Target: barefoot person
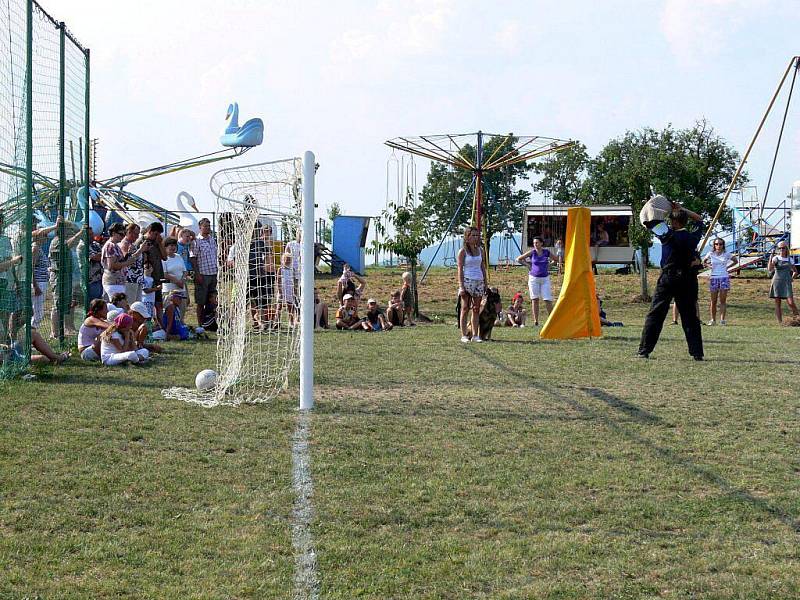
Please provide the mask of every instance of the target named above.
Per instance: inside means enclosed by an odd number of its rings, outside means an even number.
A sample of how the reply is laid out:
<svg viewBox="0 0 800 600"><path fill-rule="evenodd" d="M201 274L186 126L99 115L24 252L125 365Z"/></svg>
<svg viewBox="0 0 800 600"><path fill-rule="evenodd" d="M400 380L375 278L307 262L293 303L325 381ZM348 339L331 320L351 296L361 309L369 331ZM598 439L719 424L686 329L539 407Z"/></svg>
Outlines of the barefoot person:
<svg viewBox="0 0 800 600"><path fill-rule="evenodd" d="M551 256L549 250L545 249L542 237L535 236L533 240L533 245L532 249L517 257L517 262L522 264L529 263L530 267L528 283L534 321L534 326L539 326L540 301L543 300L549 314L552 310L553 300L549 271L549 264L552 262L557 264L558 259Z"/></svg>
<svg viewBox="0 0 800 600"><path fill-rule="evenodd" d="M769 295L775 302L775 315L779 324L783 324L782 303L784 299L795 317L800 314L793 298L792 277L797 271L796 267L793 265L789 256L789 248L786 241L782 241L777 244L777 254L771 257L768 266L768 271L771 275L771 283Z"/></svg>
<svg viewBox="0 0 800 600"><path fill-rule="evenodd" d="M717 314L719 314L719 325L726 325L727 296L730 289L730 278L728 274L728 268L737 263L737 259L726 251L724 239L716 238L712 244L712 250L706 254L703 260L704 264L711 267L711 272L709 280L710 304L710 313L711 319L707 324L712 326L717 324Z"/></svg>
<svg viewBox="0 0 800 600"><path fill-rule="evenodd" d="M484 296L485 290L486 273L481 246L481 236L479 230L474 227L467 227L464 234L464 245L459 251L457 257L457 269L459 284L458 292L461 303L460 316L461 342L483 342L480 337L478 323L482 297ZM468 334L468 327L470 323L473 335L471 339Z"/></svg>

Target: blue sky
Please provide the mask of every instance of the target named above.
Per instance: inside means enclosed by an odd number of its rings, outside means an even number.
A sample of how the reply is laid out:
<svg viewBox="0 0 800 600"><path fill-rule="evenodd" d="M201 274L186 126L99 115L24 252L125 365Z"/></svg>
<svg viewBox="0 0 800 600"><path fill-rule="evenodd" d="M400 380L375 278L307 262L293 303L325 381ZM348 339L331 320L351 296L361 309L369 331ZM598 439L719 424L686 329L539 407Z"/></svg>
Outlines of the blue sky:
<svg viewBox="0 0 800 600"><path fill-rule="evenodd" d="M216 150L228 103L240 102L240 121L258 115L266 124L265 145L223 167L295 156L310 148L319 162L317 197L321 212L335 201L349 214L377 215L385 204L388 149L382 141L396 136L483 130L579 139L595 154L608 139L642 126L688 126L704 116L738 151L743 152L790 56L800 53L798 3L778 0L716 0L509 2L434 0L398 2L314 1L140 1L134 4L92 0L51 0L43 5L92 50L92 133L100 139L99 174L101 178ZM171 209L180 190L189 191L205 209L214 205L207 183L215 168L203 168L135 185L130 190ZM786 194L800 176L800 97L789 119L774 185L775 193ZM776 114L750 160L750 175L763 190L779 119ZM419 186L424 182L425 165L420 165Z"/></svg>

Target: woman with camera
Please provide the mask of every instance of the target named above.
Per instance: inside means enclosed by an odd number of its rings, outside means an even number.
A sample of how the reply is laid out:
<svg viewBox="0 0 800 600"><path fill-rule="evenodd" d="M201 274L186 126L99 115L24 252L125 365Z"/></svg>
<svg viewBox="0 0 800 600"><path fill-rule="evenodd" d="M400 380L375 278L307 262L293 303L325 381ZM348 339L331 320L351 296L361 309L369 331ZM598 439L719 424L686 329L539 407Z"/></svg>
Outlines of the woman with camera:
<svg viewBox="0 0 800 600"><path fill-rule="evenodd" d="M119 222L113 224L109 229L110 238L103 247L101 254L101 263L103 267L103 276L102 280L104 292L109 302L115 293L125 293L127 280L127 268L138 260L139 256L145 251L144 244L126 256L120 247L120 243L126 233L126 227L123 223Z"/></svg>

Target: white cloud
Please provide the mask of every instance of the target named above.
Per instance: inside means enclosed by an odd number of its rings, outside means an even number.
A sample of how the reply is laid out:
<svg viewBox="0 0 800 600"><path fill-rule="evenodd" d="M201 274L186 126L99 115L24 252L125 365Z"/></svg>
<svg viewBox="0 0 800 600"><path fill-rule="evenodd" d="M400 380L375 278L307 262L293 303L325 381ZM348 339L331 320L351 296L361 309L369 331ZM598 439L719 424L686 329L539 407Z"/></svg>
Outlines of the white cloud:
<svg viewBox="0 0 800 600"><path fill-rule="evenodd" d="M521 39L521 28L518 22L514 21L508 21L501 24L494 37L495 45L505 52L513 54L518 52Z"/></svg>
<svg viewBox="0 0 800 600"><path fill-rule="evenodd" d="M705 61L711 56L715 56L729 44L736 36L738 31L750 16L758 12L765 4L766 0L666 0L661 14L660 28L673 54L684 63L692 65Z"/></svg>

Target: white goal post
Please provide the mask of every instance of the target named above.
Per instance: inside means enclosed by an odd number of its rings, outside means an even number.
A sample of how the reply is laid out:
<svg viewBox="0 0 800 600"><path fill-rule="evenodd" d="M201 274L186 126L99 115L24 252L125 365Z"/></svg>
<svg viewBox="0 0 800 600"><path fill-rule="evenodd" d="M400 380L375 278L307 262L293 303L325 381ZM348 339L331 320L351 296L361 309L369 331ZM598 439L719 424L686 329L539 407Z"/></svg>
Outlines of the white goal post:
<svg viewBox="0 0 800 600"><path fill-rule="evenodd" d="M296 158L222 169L211 176L210 187L216 198L215 206L218 274L217 342L214 385L208 389L174 388L163 390L163 395L208 407L268 402L287 387L290 373L300 358L300 408L307 411L313 407L314 256L314 183L316 164L313 152L306 152L303 159Z"/></svg>

